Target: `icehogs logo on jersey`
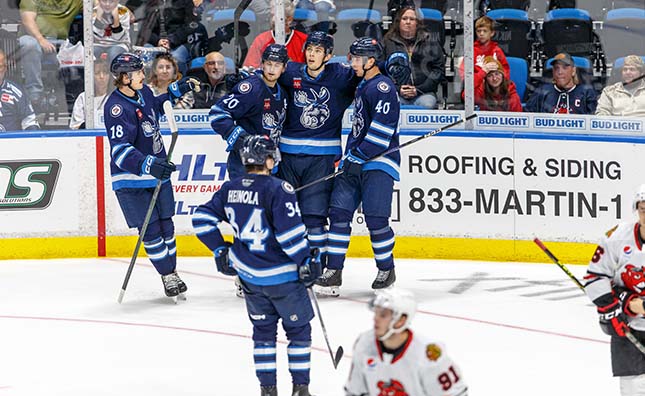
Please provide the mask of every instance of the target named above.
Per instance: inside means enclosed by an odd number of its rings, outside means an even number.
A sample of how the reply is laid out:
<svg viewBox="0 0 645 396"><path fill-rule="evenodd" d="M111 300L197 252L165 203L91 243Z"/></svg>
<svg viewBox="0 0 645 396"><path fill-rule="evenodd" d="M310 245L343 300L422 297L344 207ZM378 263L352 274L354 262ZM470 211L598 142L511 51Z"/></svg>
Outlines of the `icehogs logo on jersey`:
<svg viewBox="0 0 645 396"><path fill-rule="evenodd" d="M628 288L632 291L637 293L641 296L645 296L645 279L644 272L642 267L638 268L631 264L626 265L624 270L621 274L621 278L627 288Z"/></svg>
<svg viewBox="0 0 645 396"><path fill-rule="evenodd" d="M378 396L409 396L404 387L399 381L393 379L389 382L379 381L377 385L380 391Z"/></svg>
<svg viewBox="0 0 645 396"><path fill-rule="evenodd" d="M330 116L330 111L327 103L331 97L326 87L322 87L319 93L312 89L309 90L313 96L311 99L305 91L296 91L294 94L294 104L298 107L303 108L300 118L300 122L303 127L310 129L321 128Z"/></svg>
<svg viewBox="0 0 645 396"><path fill-rule="evenodd" d="M352 134L356 139L360 135L364 128L364 124L365 124L362 113L363 104L362 102L362 98L358 97L354 102L354 108L352 130Z"/></svg>

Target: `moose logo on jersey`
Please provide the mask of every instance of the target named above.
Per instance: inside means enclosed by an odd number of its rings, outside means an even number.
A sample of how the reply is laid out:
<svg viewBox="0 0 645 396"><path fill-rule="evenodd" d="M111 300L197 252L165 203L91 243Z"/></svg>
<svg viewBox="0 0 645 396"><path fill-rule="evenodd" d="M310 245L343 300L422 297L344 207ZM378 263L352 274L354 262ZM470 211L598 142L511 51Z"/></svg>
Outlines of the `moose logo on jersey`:
<svg viewBox="0 0 645 396"><path fill-rule="evenodd" d="M409 396L404 387L399 381L393 379L389 381L391 382L379 381L377 385L380 391L378 396Z"/></svg>
<svg viewBox="0 0 645 396"><path fill-rule="evenodd" d="M631 264L626 265L624 270L621 274L621 278L628 289L639 294L641 296L645 296L645 276L644 272L643 267L636 267Z"/></svg>
<svg viewBox="0 0 645 396"><path fill-rule="evenodd" d="M278 144L282 129L284 121L286 117L286 112L284 108L277 114L271 113L264 113L262 116L262 123L263 129L269 131L268 134L275 143Z"/></svg>
<svg viewBox="0 0 645 396"><path fill-rule="evenodd" d="M354 111L353 116L352 133L353 137L357 138L360 135L364 128L365 124L362 113L363 105L362 99L363 98L359 97L354 100Z"/></svg>
<svg viewBox="0 0 645 396"><path fill-rule="evenodd" d="M294 104L298 107L303 108L300 120L302 126L309 129L314 129L322 127L330 116L330 111L327 103L330 98L329 90L323 86L318 93L312 87L309 90L313 96L313 100L305 91L298 91L294 92Z"/></svg>

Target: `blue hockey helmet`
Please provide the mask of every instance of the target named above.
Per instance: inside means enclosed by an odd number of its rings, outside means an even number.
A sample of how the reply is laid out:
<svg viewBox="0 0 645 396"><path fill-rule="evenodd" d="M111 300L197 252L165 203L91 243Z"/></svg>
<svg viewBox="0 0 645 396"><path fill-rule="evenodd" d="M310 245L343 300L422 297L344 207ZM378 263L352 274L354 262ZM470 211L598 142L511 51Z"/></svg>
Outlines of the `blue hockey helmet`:
<svg viewBox="0 0 645 396"><path fill-rule="evenodd" d="M356 56L361 56L372 57L376 60L380 60L383 55L384 51L382 46L380 42L376 39L371 37L363 37L356 40L351 44L350 49L350 54Z"/></svg>
<svg viewBox="0 0 645 396"><path fill-rule="evenodd" d="M305 45L305 50L309 45L320 46L325 49L326 54L332 54L334 45L333 36L321 31L314 31L309 34L306 40Z"/></svg>
<svg viewBox="0 0 645 396"><path fill-rule="evenodd" d="M135 71L142 70L144 66L143 62L140 57L134 54L125 52L127 53L122 53L115 57L111 62L110 71L115 78L118 78L120 74L125 73L130 73Z"/></svg>
<svg viewBox="0 0 645 396"><path fill-rule="evenodd" d="M269 60L282 63L286 65L289 59L287 49L284 45L274 43L266 47L262 55L262 62Z"/></svg>
<svg viewBox="0 0 645 396"><path fill-rule="evenodd" d="M243 165L263 165L268 157L276 158L276 152L277 148L275 143L268 135L251 135L244 143L243 147L240 151L240 154Z"/></svg>

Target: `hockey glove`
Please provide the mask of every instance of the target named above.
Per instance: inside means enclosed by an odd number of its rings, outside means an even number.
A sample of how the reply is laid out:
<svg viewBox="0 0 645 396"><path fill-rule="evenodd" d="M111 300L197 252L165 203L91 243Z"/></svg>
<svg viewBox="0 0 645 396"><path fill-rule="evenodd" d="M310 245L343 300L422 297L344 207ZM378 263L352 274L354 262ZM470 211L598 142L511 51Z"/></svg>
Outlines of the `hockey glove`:
<svg viewBox="0 0 645 396"><path fill-rule="evenodd" d="M226 150L227 152L234 151L238 152L243 148L245 143L251 136L250 134L245 131L242 127L238 126L233 129L233 130L226 138L227 143L228 145Z"/></svg>
<svg viewBox="0 0 645 396"><path fill-rule="evenodd" d="M393 52L388 58L386 62L386 70L389 76L394 82L398 86L405 85L409 85L411 81L411 69L409 65L409 61L408 57L405 53L401 52Z"/></svg>
<svg viewBox="0 0 645 396"><path fill-rule="evenodd" d="M310 256L305 259L298 269L299 279L304 285L307 288L311 287L314 283L322 274L322 266L320 260L320 253L318 248L313 248L310 252Z"/></svg>
<svg viewBox="0 0 645 396"><path fill-rule="evenodd" d="M639 295L626 288L619 287L614 289L614 293L617 297L620 302L623 312L627 315L631 317L638 316L638 313L633 312L629 307L632 300L639 298Z"/></svg>
<svg viewBox="0 0 645 396"><path fill-rule="evenodd" d="M618 298L614 298L609 304L597 307L597 311L599 315L599 323L602 330L608 335L620 337L625 337L626 332L629 330L624 312L619 299Z"/></svg>
<svg viewBox="0 0 645 396"><path fill-rule="evenodd" d="M165 159L159 158L148 154L144 160L141 167L142 174L149 174L156 178L160 180L168 179L172 172L176 171L176 166L171 162L169 162Z"/></svg>
<svg viewBox="0 0 645 396"><path fill-rule="evenodd" d="M178 99L188 92L193 91L200 92L200 83L197 79L190 77L185 77L180 80L174 82L169 85L168 90L169 96L174 99Z"/></svg>
<svg viewBox="0 0 645 396"><path fill-rule="evenodd" d="M343 162L342 170L345 174L350 175L357 177L361 174L363 165L366 161L366 158L356 150L351 150L345 158Z"/></svg>
<svg viewBox="0 0 645 396"><path fill-rule="evenodd" d="M218 248L214 250L214 255L216 266L218 271L223 274L229 276L236 276L237 274L236 270L230 265L229 256L229 249L233 244L229 242L225 242L225 245Z"/></svg>
<svg viewBox="0 0 645 396"><path fill-rule="evenodd" d="M240 82L246 79L251 76L251 72L244 69L240 69L237 73L233 74L226 74L225 79L226 88L228 92L232 91L235 86Z"/></svg>

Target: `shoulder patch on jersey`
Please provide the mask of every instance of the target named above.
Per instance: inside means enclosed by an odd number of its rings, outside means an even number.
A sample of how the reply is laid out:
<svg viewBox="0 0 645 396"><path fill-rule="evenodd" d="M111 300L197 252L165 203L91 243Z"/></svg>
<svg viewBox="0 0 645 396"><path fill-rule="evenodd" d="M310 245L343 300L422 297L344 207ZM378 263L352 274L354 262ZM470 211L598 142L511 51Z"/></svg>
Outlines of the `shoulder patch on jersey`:
<svg viewBox="0 0 645 396"><path fill-rule="evenodd" d="M608 237L609 238L618 227L618 225L616 225L605 233L606 237Z"/></svg>
<svg viewBox="0 0 645 396"><path fill-rule="evenodd" d="M377 84L377 89L382 92L385 93L389 92L390 90L390 86L384 81L382 81Z"/></svg>
<svg viewBox="0 0 645 396"><path fill-rule="evenodd" d="M292 185L286 181L282 181L281 185L284 191L290 194L296 193Z"/></svg>
<svg viewBox="0 0 645 396"><path fill-rule="evenodd" d="M241 82L238 87L238 90L243 94L250 92L252 88L252 86L250 82Z"/></svg>
<svg viewBox="0 0 645 396"><path fill-rule="evenodd" d="M111 108L110 111L110 115L115 118L120 116L122 114L123 110L122 106L118 104L114 104Z"/></svg>
<svg viewBox="0 0 645 396"><path fill-rule="evenodd" d="M432 343L434 344L428 344L426 348L426 354L429 360L433 361L437 361L441 356L442 355L442 351L440 347L436 344Z"/></svg>

